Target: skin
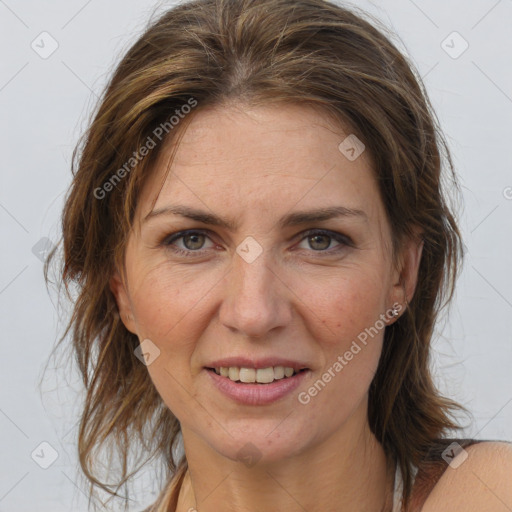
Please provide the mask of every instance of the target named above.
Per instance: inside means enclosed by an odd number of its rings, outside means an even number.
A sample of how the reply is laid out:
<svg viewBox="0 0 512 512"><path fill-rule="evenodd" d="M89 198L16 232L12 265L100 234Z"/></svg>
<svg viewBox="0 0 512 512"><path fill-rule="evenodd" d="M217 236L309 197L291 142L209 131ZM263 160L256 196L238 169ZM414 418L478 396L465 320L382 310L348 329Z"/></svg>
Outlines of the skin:
<svg viewBox="0 0 512 512"><path fill-rule="evenodd" d="M142 340L149 339L161 352L147 369L164 402L180 421L189 468L176 510L183 512L193 507L202 512L225 510L254 512L259 510L302 511L380 511L389 500L394 474L387 469L384 452L367 425L368 390L382 353L383 327L309 403L302 405L297 394L308 389L346 351L361 332L370 327L397 302L403 310L413 296L422 247L415 239L405 243L397 266L391 259L391 233L367 151L351 162L337 148L349 133L315 109L296 105L257 107L231 105L199 111L183 135L166 181L161 186L172 146L165 147L139 198L135 224L127 243L124 272L115 274L110 282L125 326ZM273 355L304 361L310 369L302 387L273 404L261 406L239 405L220 393L212 384L204 365L220 357L246 355L257 357ZM290 212L340 205L365 211L366 218L350 216L280 228L277 220ZM169 214L143 220L150 212L171 205L187 205L238 222L235 231ZM191 229L209 230L204 238L175 240L172 245L194 254L181 256L160 242L173 233ZM261 256L248 264L235 250L250 235L262 248ZM240 461L238 451L249 442L256 447L260 460L250 468ZM350 237L348 246L333 238L305 236L308 229L326 229Z"/></svg>
<svg viewBox="0 0 512 512"><path fill-rule="evenodd" d="M477 512L510 512L512 508L512 442L486 442L467 447L467 457L463 463L456 468L448 466L426 501L421 512L447 512L454 511Z"/></svg>

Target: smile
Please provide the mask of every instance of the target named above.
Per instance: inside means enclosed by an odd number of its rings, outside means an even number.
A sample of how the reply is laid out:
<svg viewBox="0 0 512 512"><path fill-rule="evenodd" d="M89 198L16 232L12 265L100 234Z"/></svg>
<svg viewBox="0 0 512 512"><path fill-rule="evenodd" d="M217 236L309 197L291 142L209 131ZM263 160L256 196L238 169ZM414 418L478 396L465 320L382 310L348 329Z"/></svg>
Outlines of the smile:
<svg viewBox="0 0 512 512"><path fill-rule="evenodd" d="M278 366L258 369L254 368L240 367L233 366L229 367L207 368L211 371L213 371L218 375L229 378L231 381L243 383L251 383L268 384L278 380L289 378L306 369L296 370L290 367Z"/></svg>
<svg viewBox="0 0 512 512"><path fill-rule="evenodd" d="M304 380L312 371L306 368L297 371L292 368L278 366L259 369L242 367L229 367L205 368L207 374L210 378L213 385L226 397L240 404L249 405L268 405L290 395Z"/></svg>

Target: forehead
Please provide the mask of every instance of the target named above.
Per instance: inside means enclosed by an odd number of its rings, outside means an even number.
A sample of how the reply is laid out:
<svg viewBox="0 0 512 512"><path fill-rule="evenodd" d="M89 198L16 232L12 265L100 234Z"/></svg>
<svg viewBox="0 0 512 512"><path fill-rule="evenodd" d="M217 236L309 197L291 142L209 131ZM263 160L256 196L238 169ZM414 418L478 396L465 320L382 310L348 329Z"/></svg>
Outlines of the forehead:
<svg viewBox="0 0 512 512"><path fill-rule="evenodd" d="M210 107L197 112L180 139L177 149L172 141L162 148L153 173L146 185L140 198L138 208L142 218L152 210L179 203L219 211L229 211L235 216L248 216L290 210L296 205L300 210L328 206L343 206L349 208L364 208L369 216L379 216L382 212L370 155L365 150L355 159L349 159L339 147L351 134L350 130L342 127L318 109L294 104L284 104L260 107L249 107L240 105Z"/></svg>

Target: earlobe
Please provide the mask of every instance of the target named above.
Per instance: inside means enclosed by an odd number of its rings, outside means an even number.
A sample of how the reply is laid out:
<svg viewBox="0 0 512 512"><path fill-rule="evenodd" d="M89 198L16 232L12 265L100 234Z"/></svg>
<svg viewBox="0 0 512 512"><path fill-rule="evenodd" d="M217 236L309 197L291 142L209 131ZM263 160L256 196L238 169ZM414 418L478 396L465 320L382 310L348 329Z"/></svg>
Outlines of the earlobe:
<svg viewBox="0 0 512 512"><path fill-rule="evenodd" d="M134 334L137 334L137 330L129 296L125 285L118 272L116 271L114 275L110 278L109 285L112 292L116 300L120 316L123 323L128 330Z"/></svg>
<svg viewBox="0 0 512 512"><path fill-rule="evenodd" d="M414 235L406 240L402 246L398 259L395 263L389 299L389 303L398 309L398 314L391 314L391 323L399 318L407 308L414 295L417 283L424 242L422 234L419 230L415 230ZM388 311L392 312L392 308Z"/></svg>

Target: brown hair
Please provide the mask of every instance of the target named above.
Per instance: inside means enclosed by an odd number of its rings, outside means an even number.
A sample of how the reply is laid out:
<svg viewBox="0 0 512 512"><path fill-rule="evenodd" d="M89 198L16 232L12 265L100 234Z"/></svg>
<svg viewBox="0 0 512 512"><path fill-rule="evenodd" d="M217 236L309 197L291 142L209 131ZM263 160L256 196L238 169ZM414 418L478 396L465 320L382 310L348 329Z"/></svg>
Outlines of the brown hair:
<svg viewBox="0 0 512 512"><path fill-rule="evenodd" d="M434 386L429 365L430 343L438 313L451 300L464 248L444 190L446 177L453 191L458 191L451 156L418 73L391 41L391 36L380 22L352 6L348 9L323 0L196 0L171 8L152 23L124 56L108 83L92 121L73 153L73 180L63 212L63 264L60 274L66 287L75 282L79 293L63 339L70 333L73 351L87 392L79 430L78 448L81 467L91 485L91 496L97 486L114 495L146 462L129 471L129 452L139 444L149 460L158 455L164 459L168 476L187 463L172 456L181 426L157 392L146 369L133 352L140 342L122 323L108 281L117 268L122 268L124 246L132 225L137 198L163 145L177 136L203 107L240 101L257 104L292 102L316 107L350 129L366 145L375 165L375 175L393 233L393 255L397 257L402 242L420 226L424 243L415 295L402 316L386 329L381 360L369 391L369 423L388 456L398 460L404 479L404 500L409 498L414 469L450 429L457 429L454 412L463 408L441 395ZM100 480L95 468L96 452L107 445L120 457L121 466L116 488ZM161 126L167 127L165 138L142 159L139 151ZM192 100L198 105L173 131L169 117ZM440 174L445 162L448 175ZM48 262L44 272L48 280Z"/></svg>

